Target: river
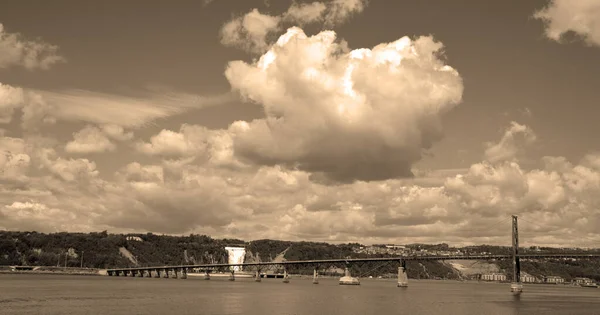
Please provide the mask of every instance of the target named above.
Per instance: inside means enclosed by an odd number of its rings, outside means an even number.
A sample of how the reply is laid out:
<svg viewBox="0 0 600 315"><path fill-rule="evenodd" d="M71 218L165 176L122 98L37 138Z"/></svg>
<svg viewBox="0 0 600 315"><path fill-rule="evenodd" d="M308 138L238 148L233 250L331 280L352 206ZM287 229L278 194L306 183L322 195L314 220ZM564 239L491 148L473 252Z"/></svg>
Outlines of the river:
<svg viewBox="0 0 600 315"><path fill-rule="evenodd" d="M600 289L547 285L525 285L523 295L517 299L510 294L508 284L444 281L410 281L408 288L396 288L394 280L362 279L360 286L340 286L335 279L320 279L320 284L313 285L310 279L292 278L289 284L282 283L281 279L264 279L260 284L248 279L238 279L233 283L220 278L206 281L201 278L176 279L39 275L6 275L0 275L0 314L194 314L296 315L311 314L342 315L359 314L487 314L600 314Z"/></svg>

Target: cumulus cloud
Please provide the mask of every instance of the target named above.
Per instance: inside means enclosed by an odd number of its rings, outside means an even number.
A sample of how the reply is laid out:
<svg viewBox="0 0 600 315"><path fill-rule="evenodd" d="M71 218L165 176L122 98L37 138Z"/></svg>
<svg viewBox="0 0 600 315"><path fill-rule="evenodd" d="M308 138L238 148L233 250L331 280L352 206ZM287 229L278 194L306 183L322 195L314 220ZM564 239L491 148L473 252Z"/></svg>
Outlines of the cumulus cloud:
<svg viewBox="0 0 600 315"><path fill-rule="evenodd" d="M361 13L367 5L367 0L334 0L329 3L327 12L325 16L326 26L330 27L338 23L342 23L348 19L352 14Z"/></svg>
<svg viewBox="0 0 600 315"><path fill-rule="evenodd" d="M303 3L293 2L286 12L279 15L271 15L260 13L258 9L254 9L242 16L236 17L224 24L220 30L221 43L226 46L236 47L252 53L262 53L268 49L272 42L270 39L273 34L283 28L286 24L305 25L320 22L326 27L331 28L346 21L353 14L362 12L366 6L367 0L333 0L326 2L321 2Z"/></svg>
<svg viewBox="0 0 600 315"><path fill-rule="evenodd" d="M0 23L0 68L7 68L11 66L22 66L29 70L41 69L44 70L48 69L53 65L59 62L63 62L66 60L57 54L58 47L39 40L27 40L17 33L10 33L5 31L3 24Z"/></svg>
<svg viewBox="0 0 600 315"><path fill-rule="evenodd" d="M372 182L360 181L335 185L325 185L311 181L309 172L284 168L280 166L261 166L255 169L240 170L220 167L210 163L187 163L173 158L146 164L139 162L128 163L118 170L112 179L102 179L94 162L87 159L70 159L60 156L44 142L3 137L0 145L13 155L24 154L30 157L29 163L22 161L20 174L27 174L17 185L1 185L0 190L0 227L12 229L33 229L51 231L62 229L89 231L104 229L127 232L188 233L207 233L217 237L237 237L247 239L267 238L372 243L447 242L455 244L489 243L507 245L510 233L510 215L517 214L522 219L520 229L523 245L556 245L595 246L599 240L596 232L600 222L600 155L594 154L585 155L577 164L560 157L545 157L538 168L526 169L515 159L503 159L492 162L486 159L463 170L442 170L429 172L422 176L432 180L423 185L417 180L390 179ZM186 139L192 139L191 133L204 134L223 131L205 130L197 126L187 126L176 132ZM505 135L530 128L515 123L508 126ZM184 147L197 154L206 154L206 148ZM161 151L180 156L188 150ZM0 158L0 165L17 165ZM525 150L531 142L522 142Z"/></svg>
<svg viewBox="0 0 600 315"><path fill-rule="evenodd" d="M72 135L74 139L65 145L65 151L72 153L95 153L109 151L113 151L117 148L104 133L99 128L92 126L87 126Z"/></svg>
<svg viewBox="0 0 600 315"><path fill-rule="evenodd" d="M569 0L552 0L548 5L534 14L534 18L544 21L546 29L545 30L546 36L551 39L560 42L565 34L572 32L582 37L587 44L600 46L600 2L596 0L579 0L575 1Z"/></svg>
<svg viewBox="0 0 600 315"><path fill-rule="evenodd" d="M221 32L221 42L223 45L241 48L250 52L263 52L267 47L267 37L269 33L278 29L280 17L262 14L256 9L253 10L241 17L235 18L223 25Z"/></svg>
<svg viewBox="0 0 600 315"><path fill-rule="evenodd" d="M38 130L42 123L56 123L56 118L51 114L55 108L50 104L46 103L44 99L38 94L34 92L20 88L7 85L0 83L0 124L6 124L11 122L14 115L15 109L22 109L21 124L22 128L26 130Z"/></svg>
<svg viewBox="0 0 600 315"><path fill-rule="evenodd" d="M105 125L100 128L91 125L87 125L81 130L73 134L74 139L65 145L65 151L72 153L86 154L87 153L97 153L109 151L113 151L116 149L116 145L110 140L125 141L133 139L133 132L125 132L123 127L115 125Z"/></svg>
<svg viewBox="0 0 600 315"><path fill-rule="evenodd" d="M15 109L19 108L25 102L24 98L24 93L22 89L17 87L14 87L0 83L0 123L5 124L9 123L12 119Z"/></svg>
<svg viewBox="0 0 600 315"><path fill-rule="evenodd" d="M488 143L485 152L485 158L492 163L515 160L520 152L519 150L534 142L536 139L535 133L527 126L512 122L510 128L506 130L501 140L497 143Z"/></svg>
<svg viewBox="0 0 600 315"><path fill-rule="evenodd" d="M26 150L26 144L22 139L18 138L0 136L0 182L14 181L21 182L25 180L27 171L31 163L31 159Z"/></svg>
<svg viewBox="0 0 600 315"><path fill-rule="evenodd" d="M225 74L233 89L241 94L245 99L262 105L267 118L249 122L236 122L229 129L234 136L235 154L256 163L266 165L283 164L311 172L321 172L330 178L343 181L356 180L375 180L411 176L411 165L421 158L422 151L428 148L441 137L440 116L461 101L463 89L462 80L457 72L438 58L442 45L429 37L421 37L414 40L404 37L394 42L381 44L371 49L360 49L345 51L344 46L336 43L336 34L330 30L308 37L300 28L289 29L257 62L230 61Z"/></svg>
<svg viewBox="0 0 600 315"><path fill-rule="evenodd" d="M309 23L313 23L322 20L327 7L324 3L320 2L304 3L300 3L294 2L284 14L284 19L292 21L301 25Z"/></svg>
<svg viewBox="0 0 600 315"><path fill-rule="evenodd" d="M202 162L208 162L214 165L233 167L241 167L245 166L234 157L233 142L231 134L226 130L210 130L203 126L183 124L178 132L165 129L161 131L156 135L151 137L149 142L141 141L135 144L138 151L151 156L156 156L167 159L187 159L188 162L195 160Z"/></svg>

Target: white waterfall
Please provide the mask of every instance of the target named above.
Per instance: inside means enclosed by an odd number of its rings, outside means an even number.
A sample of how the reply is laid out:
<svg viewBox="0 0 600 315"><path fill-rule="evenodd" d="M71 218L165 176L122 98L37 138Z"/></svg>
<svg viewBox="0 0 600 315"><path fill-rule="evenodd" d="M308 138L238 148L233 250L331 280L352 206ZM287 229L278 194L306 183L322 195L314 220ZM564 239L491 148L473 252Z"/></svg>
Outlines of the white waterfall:
<svg viewBox="0 0 600 315"><path fill-rule="evenodd" d="M240 264L244 263L245 253L245 248L241 247L225 247L225 251L226 249L228 253L228 263L231 264ZM240 266L233 266L232 265L231 270L238 271L242 270Z"/></svg>

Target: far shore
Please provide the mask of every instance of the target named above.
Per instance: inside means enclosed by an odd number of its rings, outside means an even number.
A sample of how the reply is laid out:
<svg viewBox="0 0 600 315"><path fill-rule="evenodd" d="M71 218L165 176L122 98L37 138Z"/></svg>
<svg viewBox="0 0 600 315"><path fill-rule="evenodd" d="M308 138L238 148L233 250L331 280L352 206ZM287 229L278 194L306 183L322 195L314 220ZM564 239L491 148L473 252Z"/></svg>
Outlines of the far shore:
<svg viewBox="0 0 600 315"><path fill-rule="evenodd" d="M94 276L100 276L105 274L105 269L89 268L67 267L43 266L31 266L32 270L16 270L10 266L0 266L0 274L33 274L38 275L42 274L49 275L71 275ZM16 266L21 268L24 266Z"/></svg>

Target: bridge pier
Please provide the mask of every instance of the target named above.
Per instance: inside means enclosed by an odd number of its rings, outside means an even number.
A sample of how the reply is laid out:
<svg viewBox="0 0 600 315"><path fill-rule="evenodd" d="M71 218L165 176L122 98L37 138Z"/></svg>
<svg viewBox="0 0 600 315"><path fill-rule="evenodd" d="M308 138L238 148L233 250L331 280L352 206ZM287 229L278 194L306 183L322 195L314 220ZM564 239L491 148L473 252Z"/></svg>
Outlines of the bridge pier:
<svg viewBox="0 0 600 315"><path fill-rule="evenodd" d="M136 271L135 270L131 270L130 272L130 276L133 277L137 276L136 275Z"/></svg>
<svg viewBox="0 0 600 315"><path fill-rule="evenodd" d="M283 283L288 283L290 282L288 272L287 274L287 269L284 269L284 274Z"/></svg>
<svg viewBox="0 0 600 315"><path fill-rule="evenodd" d="M254 281L257 282L261 282L260 269L257 269L255 273L255 277Z"/></svg>
<svg viewBox="0 0 600 315"><path fill-rule="evenodd" d="M204 280L210 280L210 275L208 269L205 271L204 278Z"/></svg>
<svg viewBox="0 0 600 315"><path fill-rule="evenodd" d="M182 268L181 271L181 277L179 278L183 279L187 279L187 268Z"/></svg>
<svg viewBox="0 0 600 315"><path fill-rule="evenodd" d="M319 282L318 278L319 276L318 270L315 268L313 272L313 279L312 283L314 284L318 284Z"/></svg>
<svg viewBox="0 0 600 315"><path fill-rule="evenodd" d="M160 271L160 269L155 269L155 276L153 277L158 278L162 277L161 276Z"/></svg>
<svg viewBox="0 0 600 315"><path fill-rule="evenodd" d="M163 278L169 278L169 269L165 268L164 270L163 268Z"/></svg>
<svg viewBox="0 0 600 315"><path fill-rule="evenodd" d="M402 266L398 267L398 272L397 287L401 287L404 288L408 287L408 279L406 271L405 262L406 261L402 261Z"/></svg>
<svg viewBox="0 0 600 315"><path fill-rule="evenodd" d="M233 270L231 270L230 276L228 280L231 281L235 281L235 271Z"/></svg>
<svg viewBox="0 0 600 315"><path fill-rule="evenodd" d="M138 273L138 277L144 277L144 270L138 270L137 273Z"/></svg>
<svg viewBox="0 0 600 315"><path fill-rule="evenodd" d="M173 268L172 271L171 278L176 279L178 278L178 270L175 268Z"/></svg>

